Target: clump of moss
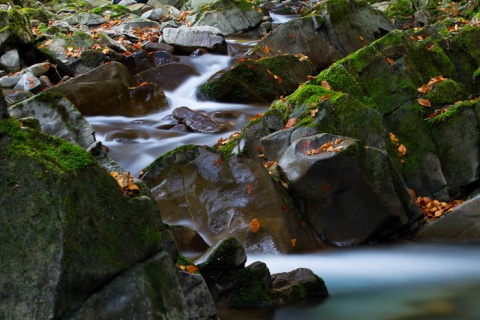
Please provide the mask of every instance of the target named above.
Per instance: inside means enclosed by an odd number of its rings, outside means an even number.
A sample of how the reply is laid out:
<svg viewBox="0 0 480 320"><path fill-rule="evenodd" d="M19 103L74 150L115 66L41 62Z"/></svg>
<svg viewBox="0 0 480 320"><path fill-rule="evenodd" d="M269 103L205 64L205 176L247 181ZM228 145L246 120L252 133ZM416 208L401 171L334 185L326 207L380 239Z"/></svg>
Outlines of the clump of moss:
<svg viewBox="0 0 480 320"><path fill-rule="evenodd" d="M95 161L88 153L78 146L62 140L51 137L40 132L29 129L22 129L16 120L10 119L0 121L0 136L7 135L10 137L8 146L6 150L7 154L12 157L19 157L24 156L37 158L40 162L44 163L47 167L54 167L66 172L74 173L95 163Z"/></svg>

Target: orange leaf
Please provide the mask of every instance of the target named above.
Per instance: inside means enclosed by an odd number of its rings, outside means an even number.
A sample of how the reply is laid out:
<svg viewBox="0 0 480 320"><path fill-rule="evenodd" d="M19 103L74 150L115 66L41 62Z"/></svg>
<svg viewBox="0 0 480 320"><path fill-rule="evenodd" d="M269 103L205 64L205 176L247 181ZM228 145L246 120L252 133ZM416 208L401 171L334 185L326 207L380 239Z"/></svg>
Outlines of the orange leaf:
<svg viewBox="0 0 480 320"><path fill-rule="evenodd" d="M246 190L248 194L252 194L251 193L253 190L253 186L250 184L249 183L246 187Z"/></svg>
<svg viewBox="0 0 480 320"><path fill-rule="evenodd" d="M326 80L322 80L321 82L321 86L326 89L328 90L332 90L330 85Z"/></svg>
<svg viewBox="0 0 480 320"><path fill-rule="evenodd" d="M400 156L404 156L405 155L407 150L406 151L406 147L402 144L400 144L397 149L398 149L398 151L400 155Z"/></svg>
<svg viewBox="0 0 480 320"><path fill-rule="evenodd" d="M194 274L197 270L198 272L198 268L196 266L192 265L188 265L186 268L186 271L190 273L190 274Z"/></svg>
<svg viewBox="0 0 480 320"><path fill-rule="evenodd" d="M297 246L296 245L297 239L296 238L292 238L291 241L293 247Z"/></svg>
<svg viewBox="0 0 480 320"><path fill-rule="evenodd" d="M392 65L396 62L391 58L386 58L386 62L390 65Z"/></svg>
<svg viewBox="0 0 480 320"><path fill-rule="evenodd" d="M268 46L264 46L263 49L266 54L268 54L270 50Z"/></svg>
<svg viewBox="0 0 480 320"><path fill-rule="evenodd" d="M307 75L307 80L316 80L316 77L315 76Z"/></svg>
<svg viewBox="0 0 480 320"><path fill-rule="evenodd" d="M294 39L295 38L295 34L291 33L290 35L289 33L289 37L290 39Z"/></svg>
<svg viewBox="0 0 480 320"><path fill-rule="evenodd" d="M423 94L428 94L430 92L431 88L432 87L427 84L423 84L425 85L422 85L422 87L418 88L417 91Z"/></svg>
<svg viewBox="0 0 480 320"><path fill-rule="evenodd" d="M110 49L108 48L104 48L102 51L103 54L108 54L110 51Z"/></svg>
<svg viewBox="0 0 480 320"><path fill-rule="evenodd" d="M325 95L320 98L319 99L320 102L330 98L331 96L331 94L327 94Z"/></svg>
<svg viewBox="0 0 480 320"><path fill-rule="evenodd" d="M288 129L294 126L295 126L296 122L296 118L290 118L285 126L286 129Z"/></svg>
<svg viewBox="0 0 480 320"><path fill-rule="evenodd" d="M417 98L417 102L421 105L427 107L431 107L431 104L429 100L421 98L419 98L418 100Z"/></svg>
<svg viewBox="0 0 480 320"><path fill-rule="evenodd" d="M280 77L277 75L273 75L274 77L278 82L279 83L283 82L282 81L281 77Z"/></svg>
<svg viewBox="0 0 480 320"><path fill-rule="evenodd" d="M253 219L250 223L249 227L251 232L256 233L260 228L260 224L258 220L258 219L254 218L256 219Z"/></svg>
<svg viewBox="0 0 480 320"><path fill-rule="evenodd" d="M430 79L430 81L428 83L429 86L432 86L436 84L444 81L448 79L449 78L445 78L441 75L437 76L436 76Z"/></svg>

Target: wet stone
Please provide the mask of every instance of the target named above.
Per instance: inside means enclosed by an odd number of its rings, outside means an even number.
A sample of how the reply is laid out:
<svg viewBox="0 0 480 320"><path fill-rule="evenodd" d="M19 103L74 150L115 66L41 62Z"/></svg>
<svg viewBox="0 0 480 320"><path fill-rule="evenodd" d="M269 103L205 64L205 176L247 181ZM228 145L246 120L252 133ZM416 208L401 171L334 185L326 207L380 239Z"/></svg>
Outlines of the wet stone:
<svg viewBox="0 0 480 320"><path fill-rule="evenodd" d="M223 128L222 124L215 121L208 116L202 113L193 110L187 107L180 107L173 110L173 117L182 123L184 123L189 128L194 131L206 133L216 133L221 132Z"/></svg>

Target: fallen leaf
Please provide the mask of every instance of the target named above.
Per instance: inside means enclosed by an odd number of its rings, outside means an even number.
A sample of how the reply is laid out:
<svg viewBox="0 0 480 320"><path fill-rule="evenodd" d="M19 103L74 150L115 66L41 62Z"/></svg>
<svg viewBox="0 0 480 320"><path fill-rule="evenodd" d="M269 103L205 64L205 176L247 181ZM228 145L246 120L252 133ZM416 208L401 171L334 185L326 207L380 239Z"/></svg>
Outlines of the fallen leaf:
<svg viewBox="0 0 480 320"><path fill-rule="evenodd" d="M288 129L295 126L296 122L296 118L290 118L287 122L285 126L286 129Z"/></svg>
<svg viewBox="0 0 480 320"><path fill-rule="evenodd" d="M186 271L190 273L191 274L193 274L198 271L198 268L196 266L192 265L188 265L186 268Z"/></svg>
<svg viewBox="0 0 480 320"><path fill-rule="evenodd" d="M326 80L322 80L321 82L321 86L326 89L329 90L331 90L331 86L330 85Z"/></svg>
<svg viewBox="0 0 480 320"><path fill-rule="evenodd" d="M311 80L316 80L316 77L315 76L307 75L307 80L313 81Z"/></svg>
<svg viewBox="0 0 480 320"><path fill-rule="evenodd" d="M400 144L397 149L398 149L398 151L400 155L400 156L404 156L405 155L407 150L406 151L406 147L402 144Z"/></svg>
<svg viewBox="0 0 480 320"><path fill-rule="evenodd" d="M331 96L331 94L327 94L319 98L319 100L320 102L330 98Z"/></svg>
<svg viewBox="0 0 480 320"><path fill-rule="evenodd" d="M268 54L270 50L268 46L264 46L263 49L266 54Z"/></svg>
<svg viewBox="0 0 480 320"><path fill-rule="evenodd" d="M311 117L315 117L318 112L318 108L316 108L310 111L310 113Z"/></svg>
<svg viewBox="0 0 480 320"><path fill-rule="evenodd" d="M249 227L251 232L256 233L260 228L260 224L257 218L256 218L254 219L253 219L250 223Z"/></svg>
<svg viewBox="0 0 480 320"><path fill-rule="evenodd" d="M419 98L418 100L417 98L417 102L421 105L427 107L431 107L431 104L429 100L421 98Z"/></svg>
<svg viewBox="0 0 480 320"><path fill-rule="evenodd" d="M422 85L422 87L418 88L417 91L423 94L428 94L431 90L431 86L427 84L423 84L425 85Z"/></svg>
<svg viewBox="0 0 480 320"><path fill-rule="evenodd" d="M302 149L308 149L310 147L311 143L311 141L310 140L306 140L302 142Z"/></svg>
<svg viewBox="0 0 480 320"><path fill-rule="evenodd" d="M248 194L251 194L253 190L253 186L250 184L249 183L246 187L246 190Z"/></svg>
<svg viewBox="0 0 480 320"><path fill-rule="evenodd" d="M392 65L396 62L391 58L387 58L385 59L386 61L389 65Z"/></svg>
<svg viewBox="0 0 480 320"><path fill-rule="evenodd" d="M261 146L257 146L256 149L259 153L263 153L263 148Z"/></svg>
<svg viewBox="0 0 480 320"><path fill-rule="evenodd" d="M297 239L296 238L292 238L291 241L293 247L297 246L296 245Z"/></svg>

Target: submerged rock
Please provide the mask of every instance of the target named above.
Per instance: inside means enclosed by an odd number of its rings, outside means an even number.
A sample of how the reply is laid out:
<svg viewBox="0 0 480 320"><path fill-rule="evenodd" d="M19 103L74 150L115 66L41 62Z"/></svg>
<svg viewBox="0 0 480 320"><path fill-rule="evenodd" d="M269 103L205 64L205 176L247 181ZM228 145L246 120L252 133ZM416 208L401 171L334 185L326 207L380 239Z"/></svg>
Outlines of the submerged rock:
<svg viewBox="0 0 480 320"><path fill-rule="evenodd" d="M172 113L174 118L185 124L188 128L192 130L197 132L208 133L217 133L223 131L223 125L215 121L206 115L199 112L193 110L187 107L180 107L174 109Z"/></svg>

